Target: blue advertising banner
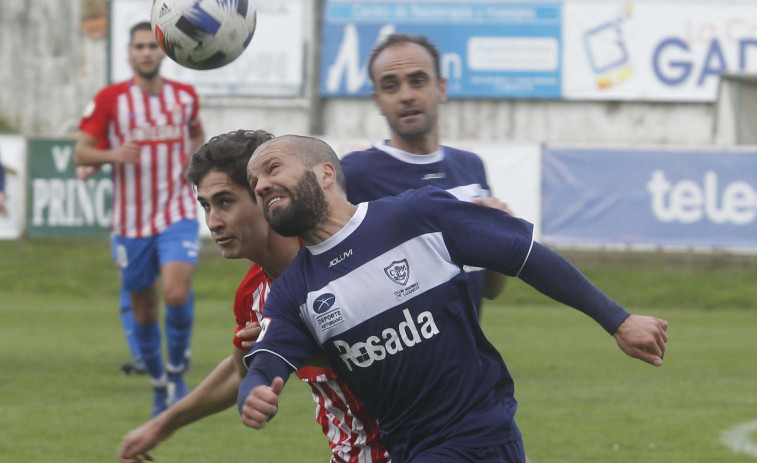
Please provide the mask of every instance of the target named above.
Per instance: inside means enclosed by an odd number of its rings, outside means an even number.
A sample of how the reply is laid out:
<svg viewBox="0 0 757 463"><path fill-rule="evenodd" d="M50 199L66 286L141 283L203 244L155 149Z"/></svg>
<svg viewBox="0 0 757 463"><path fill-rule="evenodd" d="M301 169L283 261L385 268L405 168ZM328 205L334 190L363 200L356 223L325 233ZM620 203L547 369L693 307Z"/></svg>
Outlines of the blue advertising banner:
<svg viewBox="0 0 757 463"><path fill-rule="evenodd" d="M757 152L636 150L560 149L546 148L543 154L542 237L545 242L557 244L672 246L720 248L757 248Z"/></svg>
<svg viewBox="0 0 757 463"><path fill-rule="evenodd" d="M447 78L448 97L457 98L561 98L561 55L561 2L443 1L362 1L328 0L324 3L320 84L320 94L325 97L348 96L369 96L372 88L367 69L368 57L373 46L389 33L425 34L440 50L442 75Z"/></svg>

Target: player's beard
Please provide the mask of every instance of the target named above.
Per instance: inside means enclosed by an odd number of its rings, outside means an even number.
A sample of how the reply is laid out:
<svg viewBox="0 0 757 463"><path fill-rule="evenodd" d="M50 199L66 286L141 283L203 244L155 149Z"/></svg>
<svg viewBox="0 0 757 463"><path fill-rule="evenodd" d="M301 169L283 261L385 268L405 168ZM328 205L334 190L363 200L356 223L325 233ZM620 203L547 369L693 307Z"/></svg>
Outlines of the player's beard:
<svg viewBox="0 0 757 463"><path fill-rule="evenodd" d="M153 69L147 70L142 70L141 68L137 67L136 66L136 71L139 75L141 77L147 79L152 79L158 76L160 71L160 62L158 62L158 63Z"/></svg>
<svg viewBox="0 0 757 463"><path fill-rule="evenodd" d="M280 235L288 237L302 236L326 219L329 210L323 193L312 170L306 170L299 182L289 191L290 203L288 207L265 211L265 217L274 231Z"/></svg>

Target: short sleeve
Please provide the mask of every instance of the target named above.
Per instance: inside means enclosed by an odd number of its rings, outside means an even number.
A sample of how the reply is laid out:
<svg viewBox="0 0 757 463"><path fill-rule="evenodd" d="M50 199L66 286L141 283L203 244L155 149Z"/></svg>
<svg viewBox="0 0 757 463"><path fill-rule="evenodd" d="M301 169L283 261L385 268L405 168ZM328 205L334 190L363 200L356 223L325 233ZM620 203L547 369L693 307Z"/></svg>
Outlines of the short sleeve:
<svg viewBox="0 0 757 463"><path fill-rule="evenodd" d="M110 97L109 87L107 87L96 94L93 100L86 107L79 125L80 130L100 140L107 139L107 130L112 117L113 103L111 95Z"/></svg>

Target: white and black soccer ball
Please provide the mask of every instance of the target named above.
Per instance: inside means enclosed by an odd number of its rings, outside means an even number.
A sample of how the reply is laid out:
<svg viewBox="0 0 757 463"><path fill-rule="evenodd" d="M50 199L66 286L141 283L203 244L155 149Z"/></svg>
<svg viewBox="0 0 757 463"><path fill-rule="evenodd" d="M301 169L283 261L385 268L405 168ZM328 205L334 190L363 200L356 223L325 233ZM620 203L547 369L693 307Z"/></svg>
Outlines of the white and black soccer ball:
<svg viewBox="0 0 757 463"><path fill-rule="evenodd" d="M249 44L254 34L256 25L256 6L253 0L153 0L151 15L152 29L158 43L168 57L183 66L198 70L214 69L226 65L239 57Z"/></svg>

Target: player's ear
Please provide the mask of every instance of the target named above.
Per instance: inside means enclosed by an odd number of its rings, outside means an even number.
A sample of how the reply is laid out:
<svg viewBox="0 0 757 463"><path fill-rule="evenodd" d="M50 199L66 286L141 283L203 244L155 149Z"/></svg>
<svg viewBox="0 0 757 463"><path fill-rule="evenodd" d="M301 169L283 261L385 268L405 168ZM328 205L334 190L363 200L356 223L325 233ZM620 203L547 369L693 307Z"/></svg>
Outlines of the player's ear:
<svg viewBox="0 0 757 463"><path fill-rule="evenodd" d="M322 173L321 178L323 187L325 188L332 184L336 183L336 169L333 164L326 162L321 164L322 168Z"/></svg>
<svg viewBox="0 0 757 463"><path fill-rule="evenodd" d="M447 99L447 88L446 84L447 82L446 78L440 76L438 80L440 81L438 82L439 92L438 103L446 103Z"/></svg>

